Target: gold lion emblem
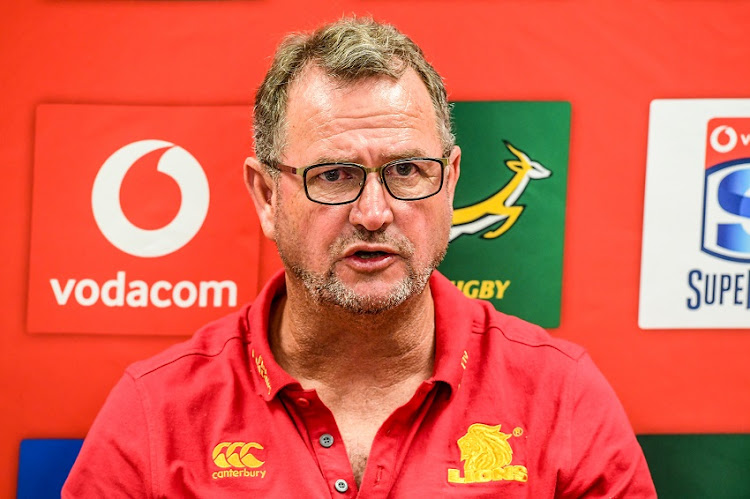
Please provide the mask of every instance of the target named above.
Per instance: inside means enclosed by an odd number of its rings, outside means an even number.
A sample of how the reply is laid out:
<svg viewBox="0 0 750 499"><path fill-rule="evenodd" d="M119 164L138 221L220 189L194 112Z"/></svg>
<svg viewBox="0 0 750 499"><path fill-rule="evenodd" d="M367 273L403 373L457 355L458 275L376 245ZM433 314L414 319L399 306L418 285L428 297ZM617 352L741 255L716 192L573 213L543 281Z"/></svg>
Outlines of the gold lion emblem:
<svg viewBox="0 0 750 499"><path fill-rule="evenodd" d="M459 469L448 469L448 481L452 483L470 483L509 480L524 482L528 481L528 473L525 466L515 465L511 466L513 451L508 441L512 437L521 435L523 431L519 428L514 429L512 434L507 434L500 431L501 425L487 425L476 422L469 427L466 434L457 440L457 444L460 450L460 460L464 462L464 472L462 477Z"/></svg>

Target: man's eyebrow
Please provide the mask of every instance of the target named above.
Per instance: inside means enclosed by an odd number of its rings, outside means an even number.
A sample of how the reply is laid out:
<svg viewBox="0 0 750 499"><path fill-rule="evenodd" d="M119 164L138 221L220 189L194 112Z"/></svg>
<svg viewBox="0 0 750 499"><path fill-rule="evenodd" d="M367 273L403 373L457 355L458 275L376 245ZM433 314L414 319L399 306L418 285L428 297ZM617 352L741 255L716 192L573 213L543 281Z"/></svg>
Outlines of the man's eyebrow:
<svg viewBox="0 0 750 499"><path fill-rule="evenodd" d="M381 160L385 163L401 159L409 158L422 157L428 157L424 150L416 148L399 151L398 153L385 156L381 157Z"/></svg>
<svg viewBox="0 0 750 499"><path fill-rule="evenodd" d="M380 156L380 164L385 164L393 161L407 158L422 157L428 157L424 150L417 148L404 150ZM328 163L351 163L360 164L360 161L344 157L322 156L315 159L311 165L314 165Z"/></svg>
<svg viewBox="0 0 750 499"><path fill-rule="evenodd" d="M352 161L343 160L340 158L336 158L328 156L317 157L312 163L309 164L314 165L315 165L327 163L351 163Z"/></svg>

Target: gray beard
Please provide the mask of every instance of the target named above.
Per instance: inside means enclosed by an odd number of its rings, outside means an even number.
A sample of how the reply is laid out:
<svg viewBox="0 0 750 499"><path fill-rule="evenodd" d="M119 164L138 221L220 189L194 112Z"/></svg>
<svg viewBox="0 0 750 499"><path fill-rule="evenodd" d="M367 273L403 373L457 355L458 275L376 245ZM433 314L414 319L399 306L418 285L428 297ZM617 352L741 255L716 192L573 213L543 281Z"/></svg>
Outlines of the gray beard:
<svg viewBox="0 0 750 499"><path fill-rule="evenodd" d="M447 249L447 245L427 267L418 272L414 268L412 264L407 260L407 274L386 296L378 297L357 294L343 283L335 273L332 266L324 275L316 275L303 268L291 259L279 248L280 255L286 269L303 283L309 295L317 304L337 306L350 313L360 315L367 315L378 314L398 307L411 297L420 294L425 288L433 271L443 259ZM382 242L397 243L381 233L358 230L355 234L343 241L339 241L337 245L343 247L353 241ZM404 248L404 243L396 244L404 255L410 256L414 251L412 247Z"/></svg>
<svg viewBox="0 0 750 499"><path fill-rule="evenodd" d="M377 314L397 307L403 303L410 297L421 293L424 289L434 268L427 269L420 276L410 267L407 276L400 282L385 297L375 297L359 295L344 285L331 269L323 276L318 276L296 266L292 266L288 269L303 283L309 294L317 303L333 305L341 308L348 312L360 315Z"/></svg>

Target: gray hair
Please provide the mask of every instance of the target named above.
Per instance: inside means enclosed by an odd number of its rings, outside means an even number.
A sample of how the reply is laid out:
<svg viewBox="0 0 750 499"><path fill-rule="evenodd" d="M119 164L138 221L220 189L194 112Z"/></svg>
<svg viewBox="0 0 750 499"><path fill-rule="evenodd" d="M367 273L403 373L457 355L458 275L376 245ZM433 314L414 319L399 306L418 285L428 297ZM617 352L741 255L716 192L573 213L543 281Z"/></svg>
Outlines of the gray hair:
<svg viewBox="0 0 750 499"><path fill-rule="evenodd" d="M408 68L414 69L424 83L431 98L436 114L436 126L446 157L456 142L451 130L450 107L442 78L426 60L421 49L408 37L391 25L378 23L371 19L353 18L344 18L334 23L323 26L309 34L293 34L287 37L278 48L270 68L256 94L254 110L254 135L256 156L261 163L271 167L279 163L285 144L285 117L290 85L303 71L308 64L313 64L325 71L327 75L347 83L351 83L372 77L385 75L395 79L399 79ZM270 173L278 173L273 168Z"/></svg>

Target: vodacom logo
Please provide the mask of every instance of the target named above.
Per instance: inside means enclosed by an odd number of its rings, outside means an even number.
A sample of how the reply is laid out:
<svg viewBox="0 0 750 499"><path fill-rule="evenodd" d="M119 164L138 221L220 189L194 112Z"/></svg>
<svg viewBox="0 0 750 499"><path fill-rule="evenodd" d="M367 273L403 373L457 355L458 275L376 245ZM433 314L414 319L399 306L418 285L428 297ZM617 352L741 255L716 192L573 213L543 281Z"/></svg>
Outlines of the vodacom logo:
<svg viewBox="0 0 750 499"><path fill-rule="evenodd" d="M94 181L92 192L92 207L95 220L100 230L108 241L123 252L140 257L159 257L172 253L187 244L199 231L207 214L209 203L209 187L207 178L200 164L188 151L170 142L159 140L141 140L127 145L117 150L103 163ZM177 184L181 193L181 204L178 212L172 221L163 227L151 230L138 227L130 222L124 213L120 204L120 188L127 173L137 160L149 153L161 148L168 148L159 159L157 170L171 177Z"/></svg>
<svg viewBox="0 0 750 499"><path fill-rule="evenodd" d="M726 125L722 125L715 128L711 134L709 139L712 147L716 152L725 153L732 151L738 143L738 135L734 128ZM721 138L722 132L726 137L726 142L721 142Z"/></svg>

